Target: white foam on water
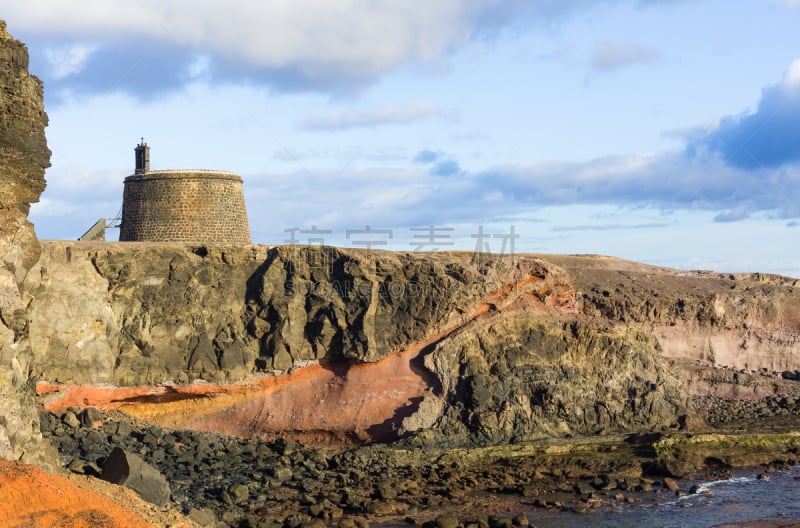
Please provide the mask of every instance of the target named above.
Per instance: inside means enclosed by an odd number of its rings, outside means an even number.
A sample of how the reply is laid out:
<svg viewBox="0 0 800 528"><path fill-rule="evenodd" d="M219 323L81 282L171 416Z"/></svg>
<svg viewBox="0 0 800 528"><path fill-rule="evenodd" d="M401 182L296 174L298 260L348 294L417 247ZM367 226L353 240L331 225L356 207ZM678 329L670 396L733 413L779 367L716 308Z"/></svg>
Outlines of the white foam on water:
<svg viewBox="0 0 800 528"><path fill-rule="evenodd" d="M709 488L714 487L719 485L730 484L744 483L751 482L759 480L754 477L746 477L733 477L729 479L702 482L697 485L701 488Z"/></svg>

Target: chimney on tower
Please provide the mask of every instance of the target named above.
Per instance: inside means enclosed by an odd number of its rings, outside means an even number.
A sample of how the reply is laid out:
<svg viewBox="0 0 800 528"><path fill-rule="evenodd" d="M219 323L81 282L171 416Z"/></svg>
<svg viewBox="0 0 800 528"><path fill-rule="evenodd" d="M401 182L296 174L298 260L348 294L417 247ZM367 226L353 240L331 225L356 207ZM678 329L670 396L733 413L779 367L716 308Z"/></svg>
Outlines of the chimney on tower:
<svg viewBox="0 0 800 528"><path fill-rule="evenodd" d="M144 174L150 170L150 166L149 147L142 138L140 144L135 149L135 155L136 163L135 174L137 175Z"/></svg>

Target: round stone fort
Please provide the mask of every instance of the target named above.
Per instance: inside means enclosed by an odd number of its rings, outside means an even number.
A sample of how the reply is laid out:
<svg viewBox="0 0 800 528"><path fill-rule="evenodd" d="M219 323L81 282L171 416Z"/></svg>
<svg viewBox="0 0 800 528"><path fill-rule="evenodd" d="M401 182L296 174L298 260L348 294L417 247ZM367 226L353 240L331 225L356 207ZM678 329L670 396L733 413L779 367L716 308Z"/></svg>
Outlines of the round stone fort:
<svg viewBox="0 0 800 528"><path fill-rule="evenodd" d="M210 170L149 170L149 148L143 141L136 149L136 172L124 180L123 204L119 241L187 242L209 244L250 244L250 235L246 211L241 177L231 172Z"/></svg>

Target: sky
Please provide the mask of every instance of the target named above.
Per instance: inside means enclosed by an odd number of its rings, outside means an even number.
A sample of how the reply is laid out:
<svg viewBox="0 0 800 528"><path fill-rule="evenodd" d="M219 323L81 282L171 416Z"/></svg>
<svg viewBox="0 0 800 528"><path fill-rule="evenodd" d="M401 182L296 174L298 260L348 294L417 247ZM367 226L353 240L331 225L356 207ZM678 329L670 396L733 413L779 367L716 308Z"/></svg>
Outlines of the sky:
<svg viewBox="0 0 800 528"><path fill-rule="evenodd" d="M100 217L114 217L120 210L124 178L134 171L134 148L142 136L150 146L152 169L202 168L232 171L242 176L253 243L267 244L301 242L410 251L471 250L510 252L601 254L681 269L776 273L800 277L800 0L269 0L127 0L0 0L0 17L7 20L9 33L28 44L31 72L44 81L52 166L46 171L47 188L30 216L41 239L76 239ZM117 240L118 230L108 230L107 239Z"/></svg>

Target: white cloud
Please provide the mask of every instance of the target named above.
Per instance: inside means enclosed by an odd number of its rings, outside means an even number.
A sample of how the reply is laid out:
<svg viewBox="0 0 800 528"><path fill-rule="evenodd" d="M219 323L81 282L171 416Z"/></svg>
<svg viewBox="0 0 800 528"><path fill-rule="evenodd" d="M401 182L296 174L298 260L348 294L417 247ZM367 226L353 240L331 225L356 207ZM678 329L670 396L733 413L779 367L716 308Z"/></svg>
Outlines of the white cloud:
<svg viewBox="0 0 800 528"><path fill-rule="evenodd" d="M590 67L597 72L608 72L636 64L655 61L661 59L661 53L657 49L640 45L635 43L606 41L596 44L590 60Z"/></svg>
<svg viewBox="0 0 800 528"><path fill-rule="evenodd" d="M792 62L783 79L783 84L786 88L793 89L800 89L800 59L797 59ZM797 0L799 6L800 4L800 0Z"/></svg>
<svg viewBox="0 0 800 528"><path fill-rule="evenodd" d="M272 159L277 161L286 162L295 162L311 158L316 158L320 157L319 153L307 150L303 150L289 146L277 148L273 153Z"/></svg>
<svg viewBox="0 0 800 528"><path fill-rule="evenodd" d="M479 172L459 171L459 177L428 170L422 164L410 169L373 168L335 171L316 170L247 178L251 192L264 186L264 195L282 196L280 210L271 212L293 225L324 225L324 220L317 211L336 217L341 224L324 226L338 229L366 224L390 227L471 222L484 223L502 216L523 214L537 207L612 204L634 208L645 207L654 210L692 210L713 213L717 224L744 220L756 213L778 211L782 219L794 218L791 210L800 185L791 172L778 175L765 171L757 172L732 169L718 159L688 159L681 151L659 155L611 157L581 162L556 162L506 166ZM613 219L595 223L591 229L637 230L662 228L673 224L671 219L649 218L636 221ZM582 223L577 227L560 227L561 231L588 229Z"/></svg>
<svg viewBox="0 0 800 528"><path fill-rule="evenodd" d="M248 0L129 0L118 4L104 0L0 0L0 10L15 29L31 36L49 38L66 45L87 39L102 43L82 76L69 77L70 90L83 93L124 91L145 98L181 87L188 81L204 79L263 83L285 91L349 92L371 82L390 71L409 64L437 64L450 53L473 42L493 37L510 27L523 30L550 25L574 13L585 13L609 3L626 3L634 0L440 0L433 2L423 0L303 0L259 2ZM600 72L655 58L657 51L628 44L602 45L591 62ZM637 0L640 5L660 5L666 0Z"/></svg>
<svg viewBox="0 0 800 528"><path fill-rule="evenodd" d="M625 224L601 224L597 223L580 225L558 226L553 227L552 231L558 232L573 231L609 231L632 230L639 230L662 229L672 227L675 223L659 222L647 222L649 223Z"/></svg>
<svg viewBox="0 0 800 528"><path fill-rule="evenodd" d="M360 0L294 0L290 2L253 2L249 0L234 0L197 2L193 0L133 0L125 2L110 2L103 0L28 0L24 2L3 2L3 17L14 22L15 27L35 32L81 37L89 35L125 39L153 39L167 44L202 50L256 67L280 69L295 64L308 78L327 74L331 68L342 69L355 76L373 76L409 60L429 60L466 41L478 30L482 15L496 11L507 21L512 19L512 10L497 0L441 0L430 2L424 0L386 1Z"/></svg>
<svg viewBox="0 0 800 528"><path fill-rule="evenodd" d="M46 196L42 196L39 201L31 205L31 217L35 219L43 219L52 218L59 219L83 209L85 205L66 200L56 199L52 199Z"/></svg>
<svg viewBox="0 0 800 528"><path fill-rule="evenodd" d="M63 41L92 39L104 43L102 51L128 65L136 61L137 44L156 45L156 51L146 49L139 55L148 63L162 63L177 60L190 61L194 53L209 56L217 74L252 78L246 72L283 89L312 89L351 88L370 81L404 64L431 62L472 41L495 35L506 27L546 25L575 12L585 12L609 0L436 0L304 0L257 2L249 0L128 0L122 3L103 0L0 0L0 10L13 27L32 35L50 37ZM600 50L600 67L612 68L621 61L642 60L651 49L627 49L628 55L614 58L606 55L620 50ZM99 69L111 69L109 76L121 75L105 62ZM642 4L659 4L664 0L638 0Z"/></svg>
<svg viewBox="0 0 800 528"><path fill-rule="evenodd" d="M742 205L730 210L718 213L714 218L714 222L721 222L723 223L736 222L748 219L750 215L749 209L746 205Z"/></svg>
<svg viewBox="0 0 800 528"><path fill-rule="evenodd" d="M299 123L299 128L311 130L335 130L359 127L372 127L391 124L404 124L437 115L441 112L435 103L428 101L416 101L408 104L398 105L392 105L364 112L354 111L346 111L335 114L311 117L303 120Z"/></svg>
<svg viewBox="0 0 800 528"><path fill-rule="evenodd" d="M51 74L55 79L61 79L80 72L93 52L97 49L98 46L77 44L63 48L45 50L45 55L48 62L52 69Z"/></svg>

